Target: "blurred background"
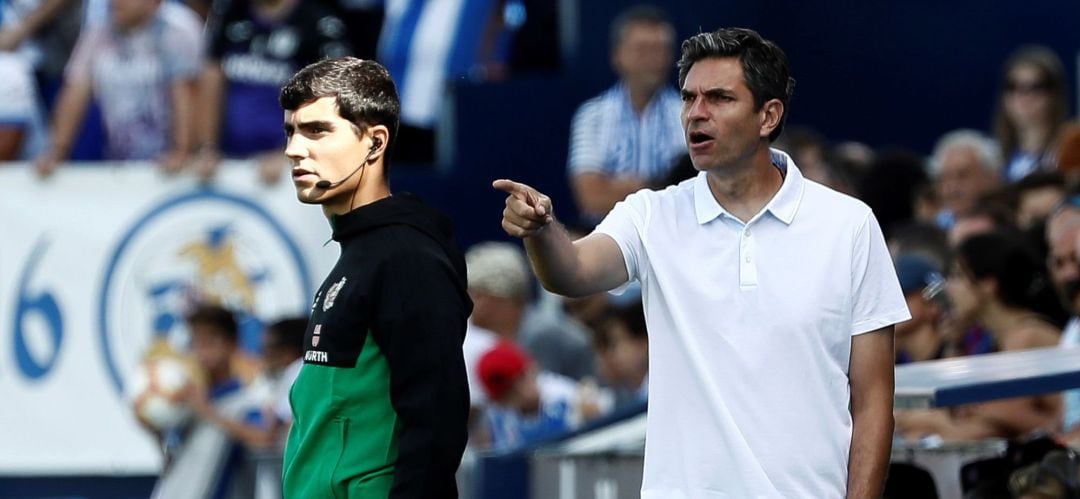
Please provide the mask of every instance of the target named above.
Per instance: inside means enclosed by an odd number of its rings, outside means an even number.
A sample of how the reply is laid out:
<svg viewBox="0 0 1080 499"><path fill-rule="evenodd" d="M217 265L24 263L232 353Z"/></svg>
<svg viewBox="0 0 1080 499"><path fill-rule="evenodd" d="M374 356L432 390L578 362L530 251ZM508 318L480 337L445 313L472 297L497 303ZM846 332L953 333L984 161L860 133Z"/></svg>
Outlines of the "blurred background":
<svg viewBox="0 0 1080 499"><path fill-rule="evenodd" d="M684 151L674 67L681 39L727 25L753 28L786 51L796 83L785 132L773 146L789 152L807 177L863 200L873 208L887 236L914 319L897 328L897 365L1001 352L1080 345L1080 275L1076 254L1080 229L1080 131L1074 107L1080 98L1080 3L1048 0L927 2L669 0L651 3L601 0L0 0L0 306L0 497L148 497L155 486L162 497L275 497L282 440L290 419L286 394L302 350L304 320L316 287L338 254L320 210L297 204L284 156L278 89L298 69L321 58L348 55L377 59L390 69L402 99L402 125L390 166L392 190L414 192L449 215L467 257L475 309L464 348L473 396L471 440L460 477L464 497L637 497L647 395L648 333L637 294L568 300L545 293L533 280L521 247L499 228L504 197L489 184L506 177L532 185L552 198L558 218L582 236L629 192L673 184L696 175ZM932 410L899 410L891 497L1023 497L1040 485L1076 495L1076 483L1052 478L1078 472L1066 449L1080 439L1080 393L1065 392ZM212 456L197 465L176 450L198 434ZM596 458L565 472L569 450ZM609 437L610 443L567 444L580 436Z"/></svg>

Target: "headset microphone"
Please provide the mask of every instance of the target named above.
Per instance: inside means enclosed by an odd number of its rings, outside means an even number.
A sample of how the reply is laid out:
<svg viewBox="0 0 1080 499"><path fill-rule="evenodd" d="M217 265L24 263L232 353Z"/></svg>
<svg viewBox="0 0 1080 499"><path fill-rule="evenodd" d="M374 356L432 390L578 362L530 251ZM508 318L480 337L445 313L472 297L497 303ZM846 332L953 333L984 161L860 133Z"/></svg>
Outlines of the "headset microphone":
<svg viewBox="0 0 1080 499"><path fill-rule="evenodd" d="M373 144L365 160L344 178L336 182L331 183L329 180L321 180L315 183L315 187L321 189L327 189L335 187L345 182L359 171L366 165L370 158L378 149L382 144L379 139L375 139Z"/></svg>

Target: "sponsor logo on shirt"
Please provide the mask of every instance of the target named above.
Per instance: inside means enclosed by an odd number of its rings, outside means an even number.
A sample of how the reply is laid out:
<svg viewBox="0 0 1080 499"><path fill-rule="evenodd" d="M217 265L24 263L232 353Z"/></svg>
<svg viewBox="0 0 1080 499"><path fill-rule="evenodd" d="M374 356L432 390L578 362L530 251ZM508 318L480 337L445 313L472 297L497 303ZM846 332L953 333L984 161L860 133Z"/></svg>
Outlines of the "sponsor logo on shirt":
<svg viewBox="0 0 1080 499"><path fill-rule="evenodd" d="M310 350L305 353L305 362L328 362L328 356L327 352L323 351Z"/></svg>
<svg viewBox="0 0 1080 499"><path fill-rule="evenodd" d="M330 287L324 300L322 308L324 312L332 308L338 295L348 279L346 277L342 277L342 279Z"/></svg>

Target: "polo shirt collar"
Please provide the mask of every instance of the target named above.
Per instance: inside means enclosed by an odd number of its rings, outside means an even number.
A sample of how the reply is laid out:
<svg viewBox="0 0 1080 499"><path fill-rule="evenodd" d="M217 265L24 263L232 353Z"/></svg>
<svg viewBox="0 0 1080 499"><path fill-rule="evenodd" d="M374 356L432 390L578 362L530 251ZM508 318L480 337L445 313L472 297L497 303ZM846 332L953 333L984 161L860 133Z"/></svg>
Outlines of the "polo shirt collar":
<svg viewBox="0 0 1080 499"><path fill-rule="evenodd" d="M798 208L801 199L804 186L804 179L794 162L789 155L777 149L770 149L772 163L784 173L784 180L779 190L765 206L765 210L771 213L782 222L789 225L793 220ZM694 191L695 210L698 223L703 225L722 215L731 216L715 199L708 184L707 173L703 171L699 173L695 180Z"/></svg>

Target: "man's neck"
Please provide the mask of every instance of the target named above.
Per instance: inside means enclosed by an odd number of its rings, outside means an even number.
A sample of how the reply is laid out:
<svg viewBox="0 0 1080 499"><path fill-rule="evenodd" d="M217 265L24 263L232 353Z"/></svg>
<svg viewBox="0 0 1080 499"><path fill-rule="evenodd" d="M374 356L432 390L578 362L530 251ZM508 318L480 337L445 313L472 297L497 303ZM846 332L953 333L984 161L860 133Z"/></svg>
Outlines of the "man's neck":
<svg viewBox="0 0 1080 499"><path fill-rule="evenodd" d="M645 110L654 97L659 91L660 87L656 87L641 85L637 85L627 82L626 87L632 107L637 115L641 115Z"/></svg>
<svg viewBox="0 0 1080 499"><path fill-rule="evenodd" d="M750 221L777 193L783 182L783 175L771 160L771 153L766 145L757 150L741 164L730 165L709 170L707 177L710 190L717 201L726 211L745 223Z"/></svg>

